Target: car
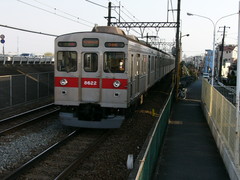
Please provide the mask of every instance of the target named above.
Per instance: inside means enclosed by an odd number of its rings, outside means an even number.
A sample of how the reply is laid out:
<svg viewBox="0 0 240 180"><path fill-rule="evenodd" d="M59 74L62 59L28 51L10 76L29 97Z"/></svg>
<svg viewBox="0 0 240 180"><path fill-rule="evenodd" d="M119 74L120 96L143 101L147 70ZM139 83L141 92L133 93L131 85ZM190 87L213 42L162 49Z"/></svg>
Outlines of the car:
<svg viewBox="0 0 240 180"><path fill-rule="evenodd" d="M35 57L35 55L31 53L23 53L19 56L24 57L30 57L28 58L32 57Z"/></svg>
<svg viewBox="0 0 240 180"><path fill-rule="evenodd" d="M205 78L209 79L209 73L203 73L202 77Z"/></svg>

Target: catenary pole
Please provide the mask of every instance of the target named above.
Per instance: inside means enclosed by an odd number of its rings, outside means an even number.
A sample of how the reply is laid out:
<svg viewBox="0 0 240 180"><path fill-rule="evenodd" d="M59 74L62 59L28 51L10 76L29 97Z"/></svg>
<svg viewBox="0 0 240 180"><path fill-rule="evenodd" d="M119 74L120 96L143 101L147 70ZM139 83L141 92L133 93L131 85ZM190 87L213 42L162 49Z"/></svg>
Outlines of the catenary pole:
<svg viewBox="0 0 240 180"><path fill-rule="evenodd" d="M111 14L111 2L109 2L108 5L108 21L107 26L110 26L111 24L111 17L112 19Z"/></svg>
<svg viewBox="0 0 240 180"><path fill-rule="evenodd" d="M176 57L175 64L175 72L176 84L175 88L176 86L176 96L175 96L177 100L178 93L179 83L179 69L180 53L180 41L179 43L180 35L180 10L181 0L178 0L177 16L177 24L176 39L176 55L175 59Z"/></svg>

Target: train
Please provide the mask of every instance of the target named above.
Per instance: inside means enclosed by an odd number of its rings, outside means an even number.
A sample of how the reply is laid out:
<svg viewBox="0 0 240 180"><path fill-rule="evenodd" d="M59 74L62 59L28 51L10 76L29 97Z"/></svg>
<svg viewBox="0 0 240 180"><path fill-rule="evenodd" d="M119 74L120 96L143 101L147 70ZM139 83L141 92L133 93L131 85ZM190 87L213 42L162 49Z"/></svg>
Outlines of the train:
<svg viewBox="0 0 240 180"><path fill-rule="evenodd" d="M86 32L76 32L58 36L55 40L55 77L54 100L55 104L61 107L59 117L63 125L84 128L104 128L108 129L120 127L125 118L138 104L143 102L144 96L148 90L152 86L175 68L175 63L174 56L156 48L140 40L136 36L126 35L124 31L116 27L110 26L95 26L92 31Z"/></svg>

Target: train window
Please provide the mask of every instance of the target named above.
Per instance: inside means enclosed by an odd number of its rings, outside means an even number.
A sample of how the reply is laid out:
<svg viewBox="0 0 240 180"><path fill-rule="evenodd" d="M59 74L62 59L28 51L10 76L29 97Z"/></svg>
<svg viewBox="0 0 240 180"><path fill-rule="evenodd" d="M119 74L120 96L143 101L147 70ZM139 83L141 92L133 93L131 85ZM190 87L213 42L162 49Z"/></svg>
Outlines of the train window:
<svg viewBox="0 0 240 180"><path fill-rule="evenodd" d="M105 52L104 55L104 72L107 73L124 73L125 69L125 54L122 52Z"/></svg>
<svg viewBox="0 0 240 180"><path fill-rule="evenodd" d="M153 55L151 58L151 71L154 71L155 66L154 65L155 63Z"/></svg>
<svg viewBox="0 0 240 180"><path fill-rule="evenodd" d="M96 72L98 69L98 55L95 53L85 53L84 56L84 70L87 72Z"/></svg>
<svg viewBox="0 0 240 180"><path fill-rule="evenodd" d="M143 57L143 61L142 66L143 74L146 74L147 70L147 57L145 54Z"/></svg>
<svg viewBox="0 0 240 180"><path fill-rule="evenodd" d="M84 38L82 41L82 46L85 47L98 47L99 45L99 39L95 38Z"/></svg>
<svg viewBox="0 0 240 180"><path fill-rule="evenodd" d="M57 56L57 70L60 71L73 72L77 71L77 52L73 51L58 51Z"/></svg>

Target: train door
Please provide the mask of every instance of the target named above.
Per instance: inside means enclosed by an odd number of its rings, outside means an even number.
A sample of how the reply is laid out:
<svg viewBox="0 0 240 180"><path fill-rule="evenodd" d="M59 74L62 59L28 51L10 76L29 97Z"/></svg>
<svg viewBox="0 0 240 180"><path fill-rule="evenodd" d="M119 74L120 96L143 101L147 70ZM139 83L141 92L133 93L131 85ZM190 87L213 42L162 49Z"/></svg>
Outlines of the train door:
<svg viewBox="0 0 240 180"><path fill-rule="evenodd" d="M130 59L131 65L131 85L130 94L130 98L133 98L135 93L135 78L134 63L134 56L132 53L131 57L131 61Z"/></svg>
<svg viewBox="0 0 240 180"><path fill-rule="evenodd" d="M81 101L83 102L90 103L99 102L100 100L100 92L101 86L100 81L101 77L99 65L99 54L95 52L86 52L82 53L82 68L81 73L82 71L81 80Z"/></svg>
<svg viewBox="0 0 240 180"><path fill-rule="evenodd" d="M157 56L155 56L155 61L154 62L155 70L154 68L155 73L154 77L155 75L155 82L157 79L157 71L158 73L157 64Z"/></svg>
<svg viewBox="0 0 240 180"><path fill-rule="evenodd" d="M137 54L135 58L136 68L135 74L136 88L135 86L136 94L140 93L139 92L139 88L140 78L139 72L140 74L140 54Z"/></svg>
<svg viewBox="0 0 240 180"><path fill-rule="evenodd" d="M150 77L151 73L150 64L151 60L149 55L148 57L148 71L147 69L148 73L148 83L147 83L149 87L150 83Z"/></svg>

